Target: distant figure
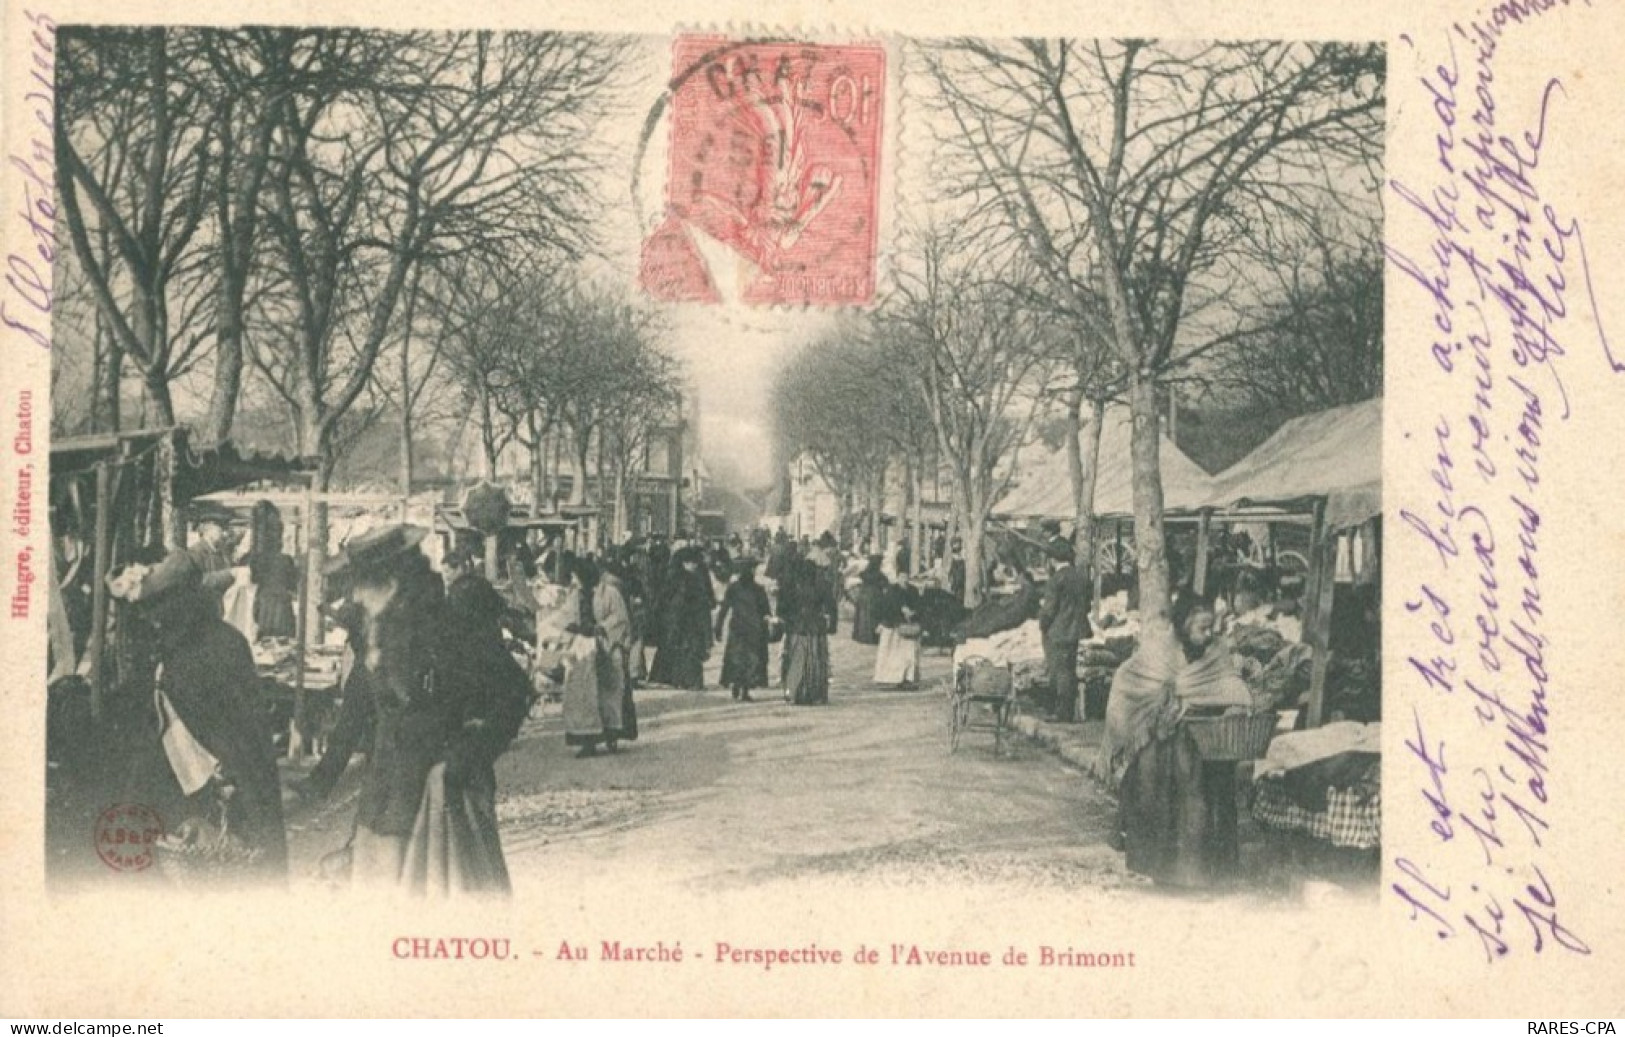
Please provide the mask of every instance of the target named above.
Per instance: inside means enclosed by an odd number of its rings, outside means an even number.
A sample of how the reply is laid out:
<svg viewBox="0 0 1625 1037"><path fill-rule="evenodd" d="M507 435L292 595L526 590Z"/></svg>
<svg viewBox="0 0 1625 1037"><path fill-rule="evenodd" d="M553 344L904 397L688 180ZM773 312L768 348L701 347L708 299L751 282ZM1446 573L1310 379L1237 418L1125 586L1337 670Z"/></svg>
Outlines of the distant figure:
<svg viewBox="0 0 1625 1037"><path fill-rule="evenodd" d="M251 580L255 587L253 610L254 625L258 638L293 638L297 636L297 621L295 610L299 581L298 569L294 559L283 553L283 523L277 508L269 501L262 500L254 506L253 541L248 562Z"/></svg>
<svg viewBox="0 0 1625 1037"><path fill-rule="evenodd" d="M737 701L752 701L750 690L767 686L769 629L772 612L767 593L754 578L756 559L746 558L736 562L738 576L725 593L715 623L715 636L720 641L726 631L726 644L723 657L721 680Z"/></svg>
<svg viewBox="0 0 1625 1037"><path fill-rule="evenodd" d="M1064 539L1051 542L1047 549L1051 559L1051 574L1045 590L1039 617L1046 665L1054 698L1053 719L1067 723L1076 722L1078 693L1077 668L1078 645L1091 632L1088 618L1091 590L1087 576L1073 564L1074 552L1072 544Z"/></svg>
<svg viewBox="0 0 1625 1037"><path fill-rule="evenodd" d="M828 635L835 627L835 603L823 570L809 559L796 559L791 563L780 592L780 619L785 624L784 681L786 700L798 705L824 704L828 702L830 671Z"/></svg>
<svg viewBox="0 0 1625 1037"><path fill-rule="evenodd" d="M501 618L505 608L503 600L483 574L479 552L466 545L461 545L448 552L443 561L447 605L451 619L475 634L501 644Z"/></svg>
<svg viewBox="0 0 1625 1037"><path fill-rule="evenodd" d="M888 587L888 580L882 570L882 557L876 553L868 557L867 565L859 575L859 584L847 594L854 607L852 638L857 643L876 646L880 641L876 620L876 609L880 599Z"/></svg>
<svg viewBox="0 0 1625 1037"><path fill-rule="evenodd" d="M685 689L704 690L704 663L709 655L712 637L711 616L714 599L709 574L705 571L702 552L698 548L685 546L673 554L660 609L662 636L650 673L651 682Z"/></svg>
<svg viewBox="0 0 1625 1037"><path fill-rule="evenodd" d="M913 588L903 582L887 586L880 596L876 611L876 621L879 633L879 645L872 678L874 684L885 687L914 688L919 680L922 629L918 619L918 601Z"/></svg>

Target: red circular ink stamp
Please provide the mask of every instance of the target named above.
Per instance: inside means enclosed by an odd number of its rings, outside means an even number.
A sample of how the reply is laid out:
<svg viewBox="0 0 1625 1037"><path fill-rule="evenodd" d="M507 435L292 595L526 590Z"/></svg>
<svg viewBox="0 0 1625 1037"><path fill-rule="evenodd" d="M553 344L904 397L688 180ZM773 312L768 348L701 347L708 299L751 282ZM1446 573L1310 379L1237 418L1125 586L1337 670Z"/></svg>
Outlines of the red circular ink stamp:
<svg viewBox="0 0 1625 1037"><path fill-rule="evenodd" d="M108 808L98 818L93 832L97 856L112 870L124 872L142 871L153 865L155 858L154 844L165 835L163 820L156 810L149 806L138 804L122 804Z"/></svg>
<svg viewBox="0 0 1625 1037"><path fill-rule="evenodd" d="M879 178L886 79L884 47L873 43L818 44L791 40L731 40L720 37L684 35L673 43L674 76L668 96L671 125L664 218L645 239L639 279L650 296L667 301L720 302L718 262L735 264L738 296L749 305L862 305L874 299L878 232Z"/></svg>

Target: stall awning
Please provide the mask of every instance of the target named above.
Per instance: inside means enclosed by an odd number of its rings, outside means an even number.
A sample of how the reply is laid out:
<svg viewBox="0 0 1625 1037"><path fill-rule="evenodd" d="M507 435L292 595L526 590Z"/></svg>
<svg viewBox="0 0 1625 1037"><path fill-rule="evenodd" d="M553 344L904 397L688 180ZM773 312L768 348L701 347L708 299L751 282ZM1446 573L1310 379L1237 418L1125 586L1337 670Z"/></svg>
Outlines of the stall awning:
<svg viewBox="0 0 1625 1037"><path fill-rule="evenodd" d="M578 524L575 519L558 515L531 516L525 513L511 512L506 528L518 530L535 529L558 531L573 528ZM439 532L474 532L461 507L454 505L438 505L434 513Z"/></svg>
<svg viewBox="0 0 1625 1037"><path fill-rule="evenodd" d="M1220 509L1259 505L1283 507L1325 498L1327 527L1334 530L1357 526L1381 514L1382 402L1380 398L1325 410L1290 420L1245 458L1215 478L1206 504Z"/></svg>
<svg viewBox="0 0 1625 1037"><path fill-rule="evenodd" d="M164 438L173 436L175 455L175 498L181 501L263 480L303 479L316 469L317 460L243 448L229 441L205 448L193 447L189 429L177 427L55 438L51 445L51 470L54 478L92 470L97 462L118 455L136 454L157 447Z"/></svg>
<svg viewBox="0 0 1625 1037"><path fill-rule="evenodd" d="M1015 518L1044 518L1071 519L1075 512L1064 444L1051 451L1030 450L1031 456L1024 456L1016 487L995 508L995 514ZM1098 475L1094 501L1094 514L1105 519L1133 515L1132 468L1131 454L1132 420L1127 406L1114 405L1107 408L1101 432ZM1212 491L1213 480L1165 435L1160 435L1159 451L1165 510L1175 512L1195 509L1205 503Z"/></svg>

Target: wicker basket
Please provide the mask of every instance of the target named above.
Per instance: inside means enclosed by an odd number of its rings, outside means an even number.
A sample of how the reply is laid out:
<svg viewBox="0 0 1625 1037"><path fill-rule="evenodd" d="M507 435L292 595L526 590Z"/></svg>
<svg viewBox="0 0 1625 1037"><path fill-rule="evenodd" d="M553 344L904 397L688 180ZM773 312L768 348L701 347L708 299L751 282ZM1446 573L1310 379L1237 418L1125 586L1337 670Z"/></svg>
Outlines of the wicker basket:
<svg viewBox="0 0 1625 1037"><path fill-rule="evenodd" d="M1258 714L1215 717L1186 717L1180 725L1190 734L1202 759L1220 761L1237 761L1259 759L1265 754L1278 724L1278 716L1273 710Z"/></svg>
<svg viewBox="0 0 1625 1037"><path fill-rule="evenodd" d="M247 846L222 824L212 824L201 819L189 819L176 834L157 841L154 845L158 869L165 878L178 886L191 887L231 885L252 874L264 854L263 848Z"/></svg>
<svg viewBox="0 0 1625 1037"><path fill-rule="evenodd" d="M1007 697L1012 693L1013 679L1010 669L979 657L968 661L963 665L961 693L977 697Z"/></svg>

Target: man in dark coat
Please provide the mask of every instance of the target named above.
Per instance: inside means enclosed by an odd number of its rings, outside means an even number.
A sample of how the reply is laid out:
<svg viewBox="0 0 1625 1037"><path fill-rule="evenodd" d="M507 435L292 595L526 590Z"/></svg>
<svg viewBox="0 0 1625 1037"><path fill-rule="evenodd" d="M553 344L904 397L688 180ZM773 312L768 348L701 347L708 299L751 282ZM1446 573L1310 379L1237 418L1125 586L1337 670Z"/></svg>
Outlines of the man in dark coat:
<svg viewBox="0 0 1625 1037"><path fill-rule="evenodd" d="M231 511L217 505L203 503L192 506L188 514L197 534L197 539L187 551L200 574L201 587L210 596L217 614L223 614L223 598L233 582L230 526L234 517Z"/></svg>
<svg viewBox="0 0 1625 1037"><path fill-rule="evenodd" d="M1049 544L1047 551L1051 559L1051 572L1045 591L1039 617L1046 665L1054 697L1053 719L1070 723L1076 720L1078 688L1076 668L1079 642L1091 634L1088 617L1092 591L1086 574L1074 565L1074 549L1070 542L1063 540Z"/></svg>

